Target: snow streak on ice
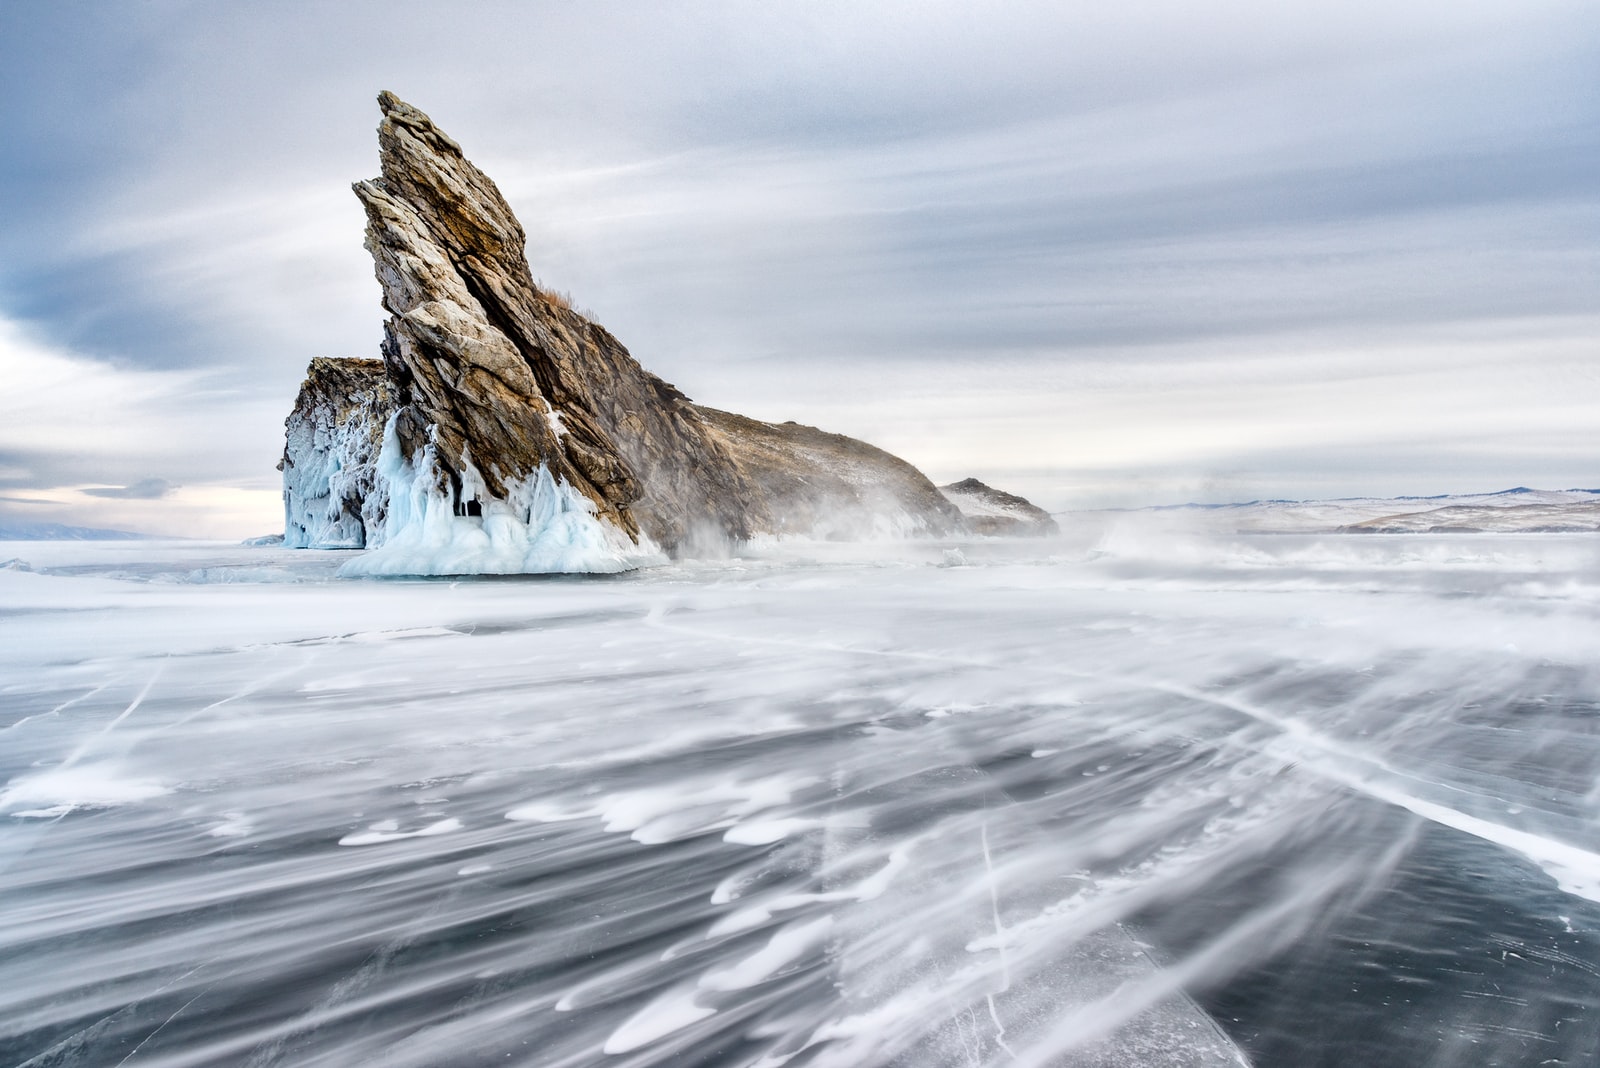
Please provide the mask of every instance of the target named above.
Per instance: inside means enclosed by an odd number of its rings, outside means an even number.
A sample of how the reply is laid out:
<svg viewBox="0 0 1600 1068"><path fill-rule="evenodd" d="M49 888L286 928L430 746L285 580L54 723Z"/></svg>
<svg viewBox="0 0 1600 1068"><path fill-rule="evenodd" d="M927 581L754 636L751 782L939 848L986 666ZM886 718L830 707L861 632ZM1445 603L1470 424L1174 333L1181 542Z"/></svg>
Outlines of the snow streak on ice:
<svg viewBox="0 0 1600 1068"><path fill-rule="evenodd" d="M808 1067L1236 1064L1242 1047L1259 1066L1582 1062L1600 1033L1600 542L1590 535L1195 535L1133 519L1047 541L770 546L743 560L656 567L607 579L338 581L339 555L192 544L3 544L0 579L0 1063L139 1065L804 1065ZM527 486L527 513L461 526L411 481L397 551L436 561L599 552L556 485Z"/></svg>

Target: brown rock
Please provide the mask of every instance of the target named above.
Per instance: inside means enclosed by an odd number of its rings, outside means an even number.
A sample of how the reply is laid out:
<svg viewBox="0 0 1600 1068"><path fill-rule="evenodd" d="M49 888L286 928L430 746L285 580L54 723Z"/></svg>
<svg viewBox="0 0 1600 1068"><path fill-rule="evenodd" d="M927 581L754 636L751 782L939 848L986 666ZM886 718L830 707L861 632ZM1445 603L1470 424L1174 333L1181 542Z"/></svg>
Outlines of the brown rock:
<svg viewBox="0 0 1600 1068"><path fill-rule="evenodd" d="M761 506L729 456L706 431L682 393L644 370L610 334L537 288L524 257L525 234L495 185L422 113L387 92L378 98L384 114L379 133L383 177L354 186L368 213L367 241L391 316L384 356L407 404L433 427L438 459L458 494L467 462L474 464L490 494L504 496L507 481L528 478L542 464L591 499L599 515L634 536L642 530L665 548L675 548L692 528L710 526L725 537L742 538L767 524Z"/></svg>

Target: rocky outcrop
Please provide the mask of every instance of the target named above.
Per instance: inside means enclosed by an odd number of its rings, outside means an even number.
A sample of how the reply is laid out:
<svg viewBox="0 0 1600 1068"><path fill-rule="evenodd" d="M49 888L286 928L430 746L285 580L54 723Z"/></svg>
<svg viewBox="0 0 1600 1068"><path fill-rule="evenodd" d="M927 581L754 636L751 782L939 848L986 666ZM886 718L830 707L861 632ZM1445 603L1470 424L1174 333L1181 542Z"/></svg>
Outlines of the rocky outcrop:
<svg viewBox="0 0 1600 1068"><path fill-rule="evenodd" d="M958 482L938 487L939 492L961 512L967 529L976 534L1002 536L1052 536L1060 533L1058 526L1049 513L1021 497L995 489L973 477Z"/></svg>
<svg viewBox="0 0 1600 1068"><path fill-rule="evenodd" d="M744 538L768 522L761 503L679 390L643 370L614 337L535 285L524 254L525 234L495 185L421 112L385 92L379 134L382 177L353 187L368 213L367 241L390 313L383 356L400 394L401 447L410 461L425 443L433 445L440 490L463 502L506 499L513 485L531 479L541 468L588 499L597 516L635 538L641 533L672 549L693 529L710 526L730 538Z"/></svg>
<svg viewBox="0 0 1600 1068"><path fill-rule="evenodd" d="M286 424L285 452L277 467L283 474L285 518L284 545L293 548L363 548L369 543L369 533L382 527L387 507L387 489L377 477L376 465L386 423L396 406L383 362L367 359L314 358Z"/></svg>
<svg viewBox="0 0 1600 1068"><path fill-rule="evenodd" d="M382 175L353 186L368 215L366 239L388 312L380 377L373 364L354 371L345 361L316 361L291 420L284 465L289 544L377 546L358 570L398 573L619 569L657 550L683 554L765 535L832 537L953 534L965 530L961 514L911 465L862 442L791 423L774 425L695 405L675 387L644 370L614 336L535 283L524 254L525 234L498 189L425 114L384 92L379 138ZM338 372L355 392L340 408ZM388 423L373 430L381 408Z"/></svg>
<svg viewBox="0 0 1600 1068"><path fill-rule="evenodd" d="M772 424L706 407L697 407L698 413L734 458L764 505L766 525L760 532L837 540L946 535L964 530L961 514L915 466L859 440L793 422Z"/></svg>

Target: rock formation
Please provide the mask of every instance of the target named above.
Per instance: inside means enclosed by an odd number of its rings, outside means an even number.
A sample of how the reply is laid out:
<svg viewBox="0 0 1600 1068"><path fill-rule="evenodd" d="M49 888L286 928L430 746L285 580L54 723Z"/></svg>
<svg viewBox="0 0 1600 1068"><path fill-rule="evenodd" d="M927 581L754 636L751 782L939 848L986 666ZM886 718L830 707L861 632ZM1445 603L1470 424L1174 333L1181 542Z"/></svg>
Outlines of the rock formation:
<svg viewBox="0 0 1600 1068"><path fill-rule="evenodd" d="M376 547L351 568L365 574L617 570L658 552L685 553L768 534L821 537L944 536L968 530L961 512L914 467L865 443L793 423L771 424L695 405L676 388L644 370L611 334L535 284L524 253L525 233L496 187L426 115L387 92L379 97L381 177L354 185L368 217L366 238L388 313L381 361L315 360L288 425L285 459L286 545Z"/></svg>
<svg viewBox="0 0 1600 1068"><path fill-rule="evenodd" d="M1051 536L1059 534L1059 527L1047 512L1021 497L995 489L974 478L938 487L940 493L961 511L967 528L974 534L1008 536Z"/></svg>

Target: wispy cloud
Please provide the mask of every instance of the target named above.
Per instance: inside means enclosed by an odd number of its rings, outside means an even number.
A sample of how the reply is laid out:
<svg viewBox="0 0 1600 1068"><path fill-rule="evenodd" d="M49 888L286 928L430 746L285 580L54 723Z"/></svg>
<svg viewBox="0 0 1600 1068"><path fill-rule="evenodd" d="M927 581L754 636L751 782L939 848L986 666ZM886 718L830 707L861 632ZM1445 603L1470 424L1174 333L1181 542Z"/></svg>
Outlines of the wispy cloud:
<svg viewBox="0 0 1600 1068"><path fill-rule="evenodd" d="M82 508L181 509L211 486L258 494L258 526L269 524L282 418L311 356L374 353L382 317L349 181L375 173L373 93L387 86L430 112L500 184L525 223L535 273L596 311L646 365L707 402L871 435L940 472L1059 471L1039 492L1065 504L1092 478L1139 487L1163 471L1187 484L1245 471L1263 493L1387 478L1364 449L1381 440L1390 470L1443 490L1516 469L1515 482L1555 481L1588 460L1571 429L1600 397L1578 369L1600 313L1595 173L1600 166L1600 9L1583 2L1271 4L780 3L752 7L697 0L645 13L625 5L482 3L417 60L413 28L433 12L418 0L330 5L290 1L272 8L154 2L114 17L90 6L12 5L0 33L1 132L19 165L0 177L0 371L23 376L0 397L0 487L32 498L59 492ZM85 491L134 487L155 473L187 488L146 500Z"/></svg>
<svg viewBox="0 0 1600 1068"><path fill-rule="evenodd" d="M231 387L225 371L156 371L80 356L40 342L19 324L0 318L0 378L9 384L0 394L0 488L15 491L0 500L0 506L22 505L35 517L42 506L51 508L51 518L86 525L117 525L150 532L231 534L233 530L268 528L277 519L279 495L272 466L280 449L283 399ZM152 468L173 471L188 487L147 474Z"/></svg>
<svg viewBox="0 0 1600 1068"><path fill-rule="evenodd" d="M90 487L78 491L89 496L114 499L156 500L167 496L180 487L163 479L157 478L147 478L126 486L112 486Z"/></svg>

